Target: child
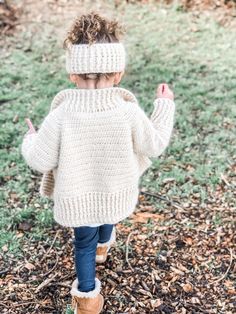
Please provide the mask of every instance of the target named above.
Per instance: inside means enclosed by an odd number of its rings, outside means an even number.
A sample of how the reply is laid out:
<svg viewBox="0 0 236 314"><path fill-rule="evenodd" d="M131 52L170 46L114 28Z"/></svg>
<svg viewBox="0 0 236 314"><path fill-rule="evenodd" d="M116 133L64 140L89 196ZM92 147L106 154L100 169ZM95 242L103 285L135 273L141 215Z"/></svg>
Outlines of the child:
<svg viewBox="0 0 236 314"><path fill-rule="evenodd" d="M95 276L95 262L104 262L110 247L115 240L115 229L114 225L131 214L134 210L138 200L139 188L139 178L151 164L150 157L158 157L167 147L172 131L175 107L173 93L166 84L161 84L158 88L153 110L150 120L139 105L134 95L126 89L114 86L119 84L125 69L125 50L123 44L119 41L122 30L117 22L109 21L96 13L80 16L76 20L65 41L66 55L66 68L70 78L77 88L64 90L55 96L50 111L37 133L29 124L30 129L25 136L22 145L22 153L29 166L43 174L53 171L53 177L55 184L53 193L54 207L54 218L61 225L73 228L75 238L73 242L75 249L75 265L77 278L73 282L71 291L74 314L96 314L101 312L103 307L103 298L100 292L101 283Z"/></svg>

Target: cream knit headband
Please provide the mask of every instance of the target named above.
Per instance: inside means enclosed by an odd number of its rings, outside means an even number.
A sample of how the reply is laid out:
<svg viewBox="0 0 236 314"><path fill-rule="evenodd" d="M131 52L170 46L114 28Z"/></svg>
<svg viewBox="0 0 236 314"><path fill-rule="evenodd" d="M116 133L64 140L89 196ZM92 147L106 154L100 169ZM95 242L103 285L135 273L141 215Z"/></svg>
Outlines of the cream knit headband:
<svg viewBox="0 0 236 314"><path fill-rule="evenodd" d="M66 69L68 73L72 74L95 73L103 73L120 72L125 69L125 49L122 43L96 43L91 45L87 44L82 44L72 45L67 49L66 54Z"/></svg>

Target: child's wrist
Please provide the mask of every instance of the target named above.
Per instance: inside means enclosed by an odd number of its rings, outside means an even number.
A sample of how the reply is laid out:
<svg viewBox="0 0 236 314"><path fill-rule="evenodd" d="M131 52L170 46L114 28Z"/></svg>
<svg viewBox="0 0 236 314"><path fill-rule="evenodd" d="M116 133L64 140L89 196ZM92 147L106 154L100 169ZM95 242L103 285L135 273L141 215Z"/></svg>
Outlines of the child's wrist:
<svg viewBox="0 0 236 314"><path fill-rule="evenodd" d="M173 97L169 96L157 96L157 99L162 99L160 98L168 99L173 101L175 99Z"/></svg>
<svg viewBox="0 0 236 314"><path fill-rule="evenodd" d="M162 100L166 101L167 102L174 102L174 99L172 99L168 97L156 97L155 101Z"/></svg>

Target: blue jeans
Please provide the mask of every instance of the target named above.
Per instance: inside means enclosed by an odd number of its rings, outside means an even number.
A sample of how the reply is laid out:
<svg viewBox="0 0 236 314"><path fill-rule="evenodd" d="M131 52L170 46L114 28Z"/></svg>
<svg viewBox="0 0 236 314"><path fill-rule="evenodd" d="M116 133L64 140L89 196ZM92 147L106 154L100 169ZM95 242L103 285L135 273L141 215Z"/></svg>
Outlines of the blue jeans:
<svg viewBox="0 0 236 314"><path fill-rule="evenodd" d="M77 289L82 292L88 292L94 290L95 286L96 264L96 253L97 243L104 243L110 240L111 235L113 227L114 226L109 224L105 224L98 227L74 227L74 237L73 241L75 252L75 264L76 272L79 284Z"/></svg>

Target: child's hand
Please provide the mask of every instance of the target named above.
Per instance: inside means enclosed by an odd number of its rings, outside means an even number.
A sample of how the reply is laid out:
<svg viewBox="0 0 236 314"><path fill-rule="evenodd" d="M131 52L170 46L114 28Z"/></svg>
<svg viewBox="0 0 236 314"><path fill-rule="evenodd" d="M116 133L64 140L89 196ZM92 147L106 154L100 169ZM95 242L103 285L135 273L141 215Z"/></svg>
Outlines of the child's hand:
<svg viewBox="0 0 236 314"><path fill-rule="evenodd" d="M25 119L25 120L27 124L29 129L26 134L26 135L34 133L36 133L36 131L30 119L28 118Z"/></svg>
<svg viewBox="0 0 236 314"><path fill-rule="evenodd" d="M163 83L159 85L157 89L157 98L167 98L173 101L174 99L174 94L171 90L167 84Z"/></svg>

